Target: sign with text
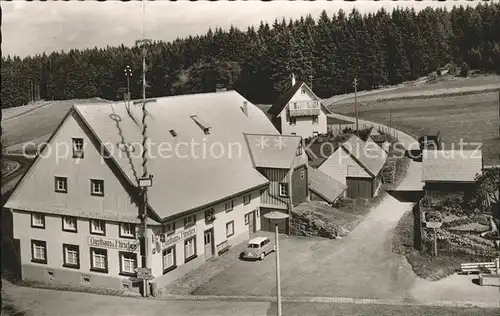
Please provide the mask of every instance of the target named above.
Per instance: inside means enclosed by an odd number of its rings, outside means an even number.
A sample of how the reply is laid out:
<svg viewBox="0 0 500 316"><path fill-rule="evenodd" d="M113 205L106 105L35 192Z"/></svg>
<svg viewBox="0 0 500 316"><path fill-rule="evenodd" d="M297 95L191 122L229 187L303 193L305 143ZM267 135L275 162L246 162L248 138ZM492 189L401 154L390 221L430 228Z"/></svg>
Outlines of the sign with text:
<svg viewBox="0 0 500 316"><path fill-rule="evenodd" d="M114 239L101 238L101 237L88 236L88 245L94 247L99 247L115 249L123 250L128 251L132 251L134 252L139 250L139 244L137 240L129 241L125 241Z"/></svg>
<svg viewBox="0 0 500 316"><path fill-rule="evenodd" d="M196 235L196 226L193 226L181 232L171 235L167 236L166 235L164 239L160 235L160 238L156 237L155 236L156 244L156 248L153 248L153 254L158 253L163 249L175 244L185 239Z"/></svg>

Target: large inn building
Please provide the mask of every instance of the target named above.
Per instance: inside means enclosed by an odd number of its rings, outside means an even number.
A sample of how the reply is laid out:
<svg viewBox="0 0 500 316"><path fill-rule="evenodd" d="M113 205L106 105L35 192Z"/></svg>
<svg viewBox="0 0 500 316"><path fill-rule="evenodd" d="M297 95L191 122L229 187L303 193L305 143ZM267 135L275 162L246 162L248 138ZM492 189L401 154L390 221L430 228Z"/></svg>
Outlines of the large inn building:
<svg viewBox="0 0 500 316"><path fill-rule="evenodd" d="M300 136L281 136L263 112L234 91L158 98L147 104L148 172L153 175L153 184L148 190L148 223L146 250L149 255L147 264L158 287L162 287L213 257L220 255L231 246L244 241L257 231L271 228L262 215L273 210L289 212L291 207L309 198L309 182L319 183L308 175L307 157L301 146ZM94 287L119 288L138 291L135 268L142 266L138 209L138 179L143 173L140 147L135 145L142 143L141 106L122 102L74 105L17 185L5 206L12 214L14 240L17 244L23 279L44 282ZM321 173L322 186L317 193L331 203L345 191L345 186ZM287 231L289 224L285 223L280 230Z"/></svg>

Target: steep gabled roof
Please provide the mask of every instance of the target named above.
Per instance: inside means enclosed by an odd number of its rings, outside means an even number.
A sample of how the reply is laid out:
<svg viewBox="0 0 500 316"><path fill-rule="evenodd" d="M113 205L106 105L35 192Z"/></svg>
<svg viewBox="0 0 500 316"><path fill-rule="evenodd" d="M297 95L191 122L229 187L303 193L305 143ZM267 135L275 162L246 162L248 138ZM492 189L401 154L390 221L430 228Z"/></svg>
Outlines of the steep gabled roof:
<svg viewBox="0 0 500 316"><path fill-rule="evenodd" d="M243 113L240 106L246 100L235 91L224 92L188 95L160 98L155 102L147 104L147 134L150 144L149 149L148 172L154 176L153 186L148 189L149 205L162 219L219 202L227 198L267 184L268 180L257 171L253 166L244 133L256 133L279 134L264 113L247 101L248 116ZM142 174L142 156L136 151L128 155L123 149L123 143L134 145L142 143L141 126L130 117L134 116L139 123L142 114L141 106L131 106L130 115L122 101L113 104L74 106L97 137L109 151L131 183L137 183L137 176ZM201 127L190 117L194 115L210 126L210 133L206 136ZM176 131L174 137L170 130Z"/></svg>
<svg viewBox="0 0 500 316"><path fill-rule="evenodd" d="M473 150L424 150L422 154L423 181L432 182L474 182L476 175L482 173L482 152Z"/></svg>
<svg viewBox="0 0 500 316"><path fill-rule="evenodd" d="M308 168L309 172L308 174L309 180L309 189L327 201L327 202L332 203L347 189L346 185L329 176L325 173L320 170L312 168Z"/></svg>
<svg viewBox="0 0 500 316"><path fill-rule="evenodd" d="M387 154L384 150L374 143L366 143L356 136L352 135L348 140L340 146L361 166L373 177L376 177L382 168L385 163L387 158Z"/></svg>
<svg viewBox="0 0 500 316"><path fill-rule="evenodd" d="M268 111L268 113L275 116L279 115L291 99L304 83L300 81L298 81L292 86L283 92L273 105Z"/></svg>
<svg viewBox="0 0 500 316"><path fill-rule="evenodd" d="M247 134L245 135L248 145L248 147L252 157L254 167L259 168L272 168L289 169L292 165L293 160L296 157L297 149L301 141L301 137L292 135L288 136L280 135L252 134Z"/></svg>

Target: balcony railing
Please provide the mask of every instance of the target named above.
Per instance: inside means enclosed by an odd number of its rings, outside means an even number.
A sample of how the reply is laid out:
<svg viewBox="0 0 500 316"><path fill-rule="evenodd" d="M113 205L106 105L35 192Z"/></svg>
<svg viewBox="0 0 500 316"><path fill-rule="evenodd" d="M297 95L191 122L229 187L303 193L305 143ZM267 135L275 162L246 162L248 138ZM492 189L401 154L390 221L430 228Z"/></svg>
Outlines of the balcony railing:
<svg viewBox="0 0 500 316"><path fill-rule="evenodd" d="M316 116L320 114L320 102L318 101L294 101L289 103L289 114L291 117L302 116Z"/></svg>

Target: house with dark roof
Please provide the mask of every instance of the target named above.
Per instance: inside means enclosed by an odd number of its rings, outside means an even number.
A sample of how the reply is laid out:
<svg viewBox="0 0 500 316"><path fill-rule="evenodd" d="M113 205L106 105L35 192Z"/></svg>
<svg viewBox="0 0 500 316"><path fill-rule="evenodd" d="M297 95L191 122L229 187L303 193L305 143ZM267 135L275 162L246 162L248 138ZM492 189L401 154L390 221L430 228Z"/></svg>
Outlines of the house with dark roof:
<svg viewBox="0 0 500 316"><path fill-rule="evenodd" d="M422 155L422 179L424 183L424 191L427 196L431 196L437 199L453 196L462 196L470 192L474 189L476 176L481 175L483 168L482 150L423 150Z"/></svg>
<svg viewBox="0 0 500 316"><path fill-rule="evenodd" d="M102 287L138 291L142 282L137 282L136 268L145 266L141 259L147 253L147 265L158 287L162 287L231 247L244 241L268 223L262 221L261 214L270 210L289 212L290 207L308 199L307 157L303 153L299 136L281 136L262 111L234 91L165 97L152 100L146 105L147 171L153 178L147 194L147 230L140 230L138 183L143 174L141 103L112 102L99 104L77 104L72 107L17 185L4 207L12 213L13 235L17 243L23 279L77 286ZM137 238L144 233L148 241L141 245Z"/></svg>
<svg viewBox="0 0 500 316"><path fill-rule="evenodd" d="M280 95L280 96L268 111L272 118L273 124L282 135L296 135L305 138L312 137L319 134L326 134L328 124L326 115L331 114L329 109L323 105L321 101L307 84L301 81L296 81L294 75L292 74L291 86Z"/></svg>
<svg viewBox="0 0 500 316"><path fill-rule="evenodd" d="M324 172L325 174L347 186L346 196L350 198L364 197L367 198L376 196L381 188L382 182L381 170L387 159L387 153L374 142L365 142L353 134L348 140L340 145L338 149L323 162L317 169Z"/></svg>
<svg viewBox="0 0 500 316"><path fill-rule="evenodd" d="M272 211L279 211L290 213L293 206L296 206L308 199L308 159L299 136L274 135L264 134L245 134L248 146L254 167L269 181L269 185L261 190L261 200L260 209L262 230L273 231L273 227L269 223L262 215ZM288 232L289 226L288 220L279 227L280 232Z"/></svg>

